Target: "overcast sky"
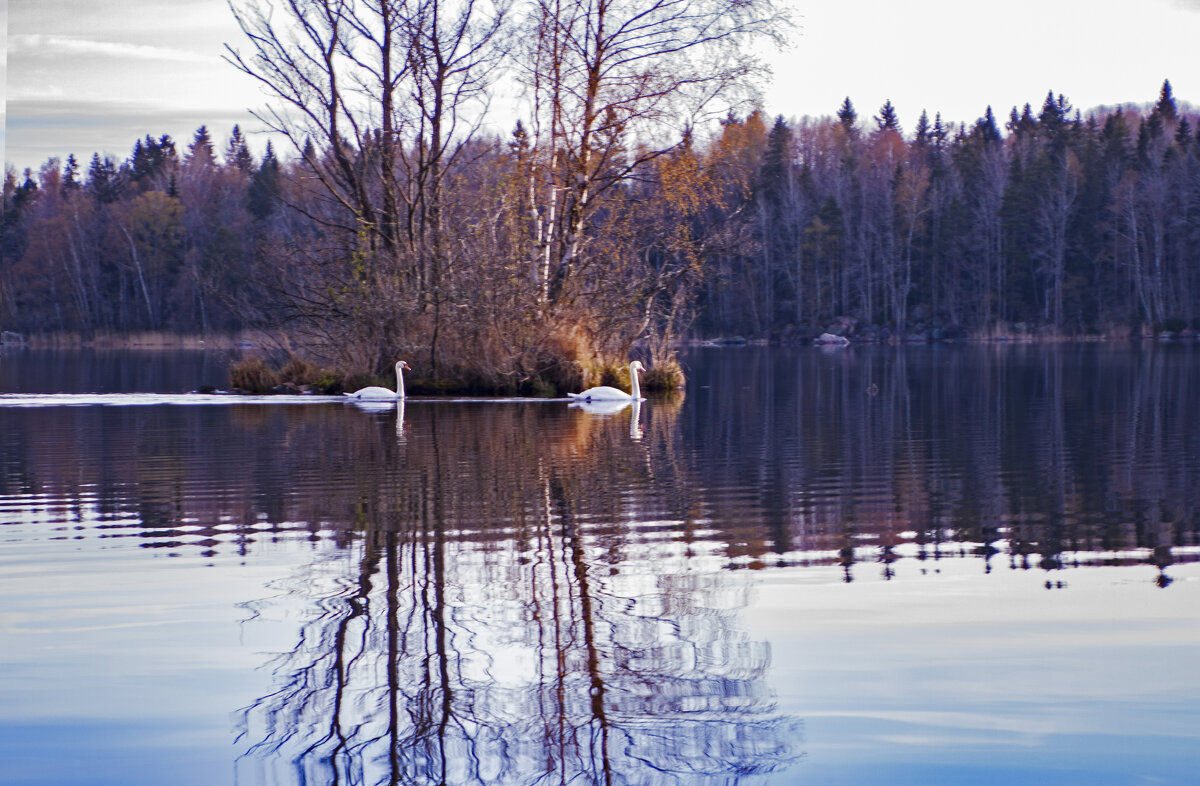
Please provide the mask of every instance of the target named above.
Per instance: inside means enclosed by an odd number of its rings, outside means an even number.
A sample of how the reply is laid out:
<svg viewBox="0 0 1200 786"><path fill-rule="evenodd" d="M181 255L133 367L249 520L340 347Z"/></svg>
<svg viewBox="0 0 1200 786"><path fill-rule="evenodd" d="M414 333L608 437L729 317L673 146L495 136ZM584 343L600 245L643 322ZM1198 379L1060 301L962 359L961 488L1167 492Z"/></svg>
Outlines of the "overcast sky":
<svg viewBox="0 0 1200 786"><path fill-rule="evenodd" d="M890 98L908 132L923 108L950 121L972 122L990 105L1002 121L1012 107L1031 103L1037 110L1049 89L1062 94L1081 111L1101 104L1153 102L1165 77L1171 80L1177 99L1200 105L1200 0L1011 0L986 4L969 0L784 0L794 9L799 26L789 51L769 56L776 75L765 95L765 111L790 117L832 115L847 95L865 122ZM124 160L139 137L169 133L183 150L200 124L207 125L221 150L235 122L251 132L256 125L247 110L264 100L254 83L220 59L225 41L240 45L240 34L224 0L0 0L0 12L7 8L7 91L4 159L20 170L73 152L85 167L94 151ZM261 152L262 140L251 136L252 147Z"/></svg>

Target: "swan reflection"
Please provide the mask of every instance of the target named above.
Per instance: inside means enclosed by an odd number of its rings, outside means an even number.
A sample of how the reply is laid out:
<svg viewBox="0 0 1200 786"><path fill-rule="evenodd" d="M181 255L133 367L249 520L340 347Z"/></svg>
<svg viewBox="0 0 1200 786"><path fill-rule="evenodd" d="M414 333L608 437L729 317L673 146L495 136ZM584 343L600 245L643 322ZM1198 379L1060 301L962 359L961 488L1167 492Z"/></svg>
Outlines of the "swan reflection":
<svg viewBox="0 0 1200 786"><path fill-rule="evenodd" d="M388 414L394 411L396 416L395 421L395 431L397 441L403 443L406 439L404 420L405 414L405 399L377 400L353 398L348 400L354 407L365 412L380 415Z"/></svg>
<svg viewBox="0 0 1200 786"><path fill-rule="evenodd" d="M567 408L576 408L592 415L604 417L618 414L628 407L632 407L630 418L630 428L629 433L631 440L638 441L644 436L640 423L641 400L632 398L624 400L602 400L592 401L576 400L569 404Z"/></svg>
<svg viewBox="0 0 1200 786"><path fill-rule="evenodd" d="M395 410L402 413L404 404L403 400L397 399L381 400L363 399L348 399L349 403L362 411L374 413L389 413Z"/></svg>
<svg viewBox="0 0 1200 786"><path fill-rule="evenodd" d="M570 408L577 408L592 415L611 415L620 412L634 403L632 399L627 398L623 400L602 400L588 401L580 400L574 401L567 406Z"/></svg>

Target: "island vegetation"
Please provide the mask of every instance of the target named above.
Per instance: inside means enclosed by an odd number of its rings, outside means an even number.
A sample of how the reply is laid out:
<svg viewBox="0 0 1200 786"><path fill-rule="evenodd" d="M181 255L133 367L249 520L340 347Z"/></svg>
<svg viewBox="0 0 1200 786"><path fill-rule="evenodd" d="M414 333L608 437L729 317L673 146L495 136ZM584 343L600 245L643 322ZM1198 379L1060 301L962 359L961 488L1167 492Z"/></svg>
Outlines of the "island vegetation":
<svg viewBox="0 0 1200 786"><path fill-rule="evenodd" d="M0 329L28 334L229 336L253 330L272 337L297 369L331 387L387 372L399 357L413 364L415 388L547 394L618 381L632 351L649 361L648 388L680 382L673 349L686 337L808 341L825 331L865 340L1190 334L1200 326L1200 120L1164 84L1153 104L1079 110L1053 92L998 119L990 107L971 124L922 114L915 128L903 130L891 102L862 119L849 97L830 117L774 120L752 102L758 72L749 43L785 33L789 20L768 2L713 0L684 7L674 3L393 4L388 2L246 3L232 4L246 39L229 44L228 61L261 84L271 99L256 117L274 133L262 156L255 156L240 129L219 142L202 126L186 144L161 134L136 140L128 157L50 158L37 171L5 172L0 272ZM514 76L523 96L509 133L494 132L506 94L495 81Z"/></svg>

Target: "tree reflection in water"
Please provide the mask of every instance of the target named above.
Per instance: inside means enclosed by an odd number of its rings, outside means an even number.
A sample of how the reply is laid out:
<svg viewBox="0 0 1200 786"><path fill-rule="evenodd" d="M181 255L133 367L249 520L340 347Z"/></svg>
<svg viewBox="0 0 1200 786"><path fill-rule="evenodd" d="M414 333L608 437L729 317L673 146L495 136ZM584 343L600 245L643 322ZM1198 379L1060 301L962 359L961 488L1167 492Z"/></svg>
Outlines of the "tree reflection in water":
<svg viewBox="0 0 1200 786"><path fill-rule="evenodd" d="M246 710L243 767L296 767L309 781L532 780L705 780L686 773L766 770L795 756L796 728L774 714L762 680L768 653L737 635L738 587L757 570L824 565L846 581L905 580L937 572L943 559L975 560L980 574L1016 571L1046 589L1074 591L1071 572L1097 566L1153 564L1157 585L1173 593L1172 571L1200 558L1200 355L1200 345L856 347L834 353L768 348L694 353L687 405L657 401L605 415L554 403L435 404L418 400L377 413L347 405L281 406L227 402L220 406L0 407L0 507L51 526L72 526L76 537L214 561L304 547L323 555L285 593L313 610L296 643L272 664L279 689Z"/></svg>
<svg viewBox="0 0 1200 786"><path fill-rule="evenodd" d="M568 455L630 438L624 421L573 417L579 428L557 433L564 443L536 457L519 499L492 481L513 468L504 448L489 453L467 474L457 453L439 439L440 413L431 414L425 452L408 460L382 498L363 501L379 513L336 559L316 562L286 590L312 607L295 647L269 663L279 688L243 711L243 743L250 743L238 770L266 770L278 778L290 769L300 783L714 783L769 773L795 759L802 734L798 722L778 713L764 678L771 658L766 643L751 641L737 629L736 614L747 602L748 583L741 576L718 570L722 562L657 551L652 565L621 541L631 512L595 495L596 483ZM614 475L648 471L650 445L656 443L652 420L648 439L607 467L589 466L606 475L600 487L613 489ZM501 533L464 535L464 516L478 517L480 504L502 528Z"/></svg>

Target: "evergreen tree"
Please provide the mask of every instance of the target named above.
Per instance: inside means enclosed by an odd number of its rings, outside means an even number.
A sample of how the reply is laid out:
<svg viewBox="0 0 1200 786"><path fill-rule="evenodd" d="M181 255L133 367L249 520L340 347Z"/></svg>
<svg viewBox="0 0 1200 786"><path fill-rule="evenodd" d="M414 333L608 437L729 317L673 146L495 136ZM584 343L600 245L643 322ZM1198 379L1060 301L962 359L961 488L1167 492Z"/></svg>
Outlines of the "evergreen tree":
<svg viewBox="0 0 1200 786"><path fill-rule="evenodd" d="M531 148L531 142L527 131L524 126L522 121L518 119L515 125L508 143L508 148L511 154L518 160L523 160L528 154Z"/></svg>
<svg viewBox="0 0 1200 786"><path fill-rule="evenodd" d="M1118 108L1114 113L1106 118L1100 134L1101 144L1103 149L1102 158L1108 173L1110 187L1114 187L1121 175L1130 163L1132 152L1130 146L1130 131L1125 114Z"/></svg>
<svg viewBox="0 0 1200 786"><path fill-rule="evenodd" d="M247 175L251 175L255 171L254 160L239 126L234 124L225 154L225 163L232 166Z"/></svg>
<svg viewBox="0 0 1200 786"><path fill-rule="evenodd" d="M275 210L279 200L280 168L269 140L262 161L251 178L246 197L246 206L250 213L260 220L267 219Z"/></svg>
<svg viewBox="0 0 1200 786"><path fill-rule="evenodd" d="M62 178L62 187L64 191L77 191L83 186L79 179L79 164L74 154L70 154L64 167Z"/></svg>
<svg viewBox="0 0 1200 786"><path fill-rule="evenodd" d="M215 158L213 146L209 133L205 125L201 125L195 132L192 143L188 146L188 154L184 162L185 166L207 168L215 167Z"/></svg>
<svg viewBox="0 0 1200 786"><path fill-rule="evenodd" d="M1053 139L1058 138L1063 130L1067 128L1072 107L1061 93L1056 97L1051 90L1047 95L1038 118L1038 127L1047 138Z"/></svg>
<svg viewBox="0 0 1200 786"><path fill-rule="evenodd" d="M1137 159L1140 170L1146 171L1155 168L1157 164L1159 143L1163 134L1162 117L1153 111L1149 116L1142 119L1139 125L1137 137Z"/></svg>
<svg viewBox="0 0 1200 786"><path fill-rule="evenodd" d="M838 120L849 134L854 134L856 130L855 126L857 119L857 114L853 107L850 98L847 96L837 113Z"/></svg>
<svg viewBox="0 0 1200 786"><path fill-rule="evenodd" d="M889 98L881 108L880 114L874 118L880 132L887 131L901 133L901 128L896 110Z"/></svg>
<svg viewBox="0 0 1200 786"><path fill-rule="evenodd" d="M926 110L923 109L914 130L914 144L918 149L925 150L930 144L931 128Z"/></svg>
<svg viewBox="0 0 1200 786"><path fill-rule="evenodd" d="M934 150L940 153L944 150L948 133L941 117L940 112L935 114L935 120L932 135L931 134Z"/></svg>
<svg viewBox="0 0 1200 786"><path fill-rule="evenodd" d="M1033 115L1030 103L1026 103L1018 116L1015 106L1010 114L1010 118L1007 129L1010 133L1019 139L1030 135L1037 130L1037 120Z"/></svg>
<svg viewBox="0 0 1200 786"><path fill-rule="evenodd" d="M985 116L977 120L972 132L974 136L982 142L991 143L1001 141L1001 135L996 122L992 108L989 104L986 110Z"/></svg>
<svg viewBox="0 0 1200 786"><path fill-rule="evenodd" d="M98 153L94 153L89 168L86 189L99 203L111 203L117 201L121 196L124 189L124 179L112 159L106 156L102 159Z"/></svg>
<svg viewBox="0 0 1200 786"><path fill-rule="evenodd" d="M1181 152L1187 153L1192 141L1190 125L1186 117L1180 117L1176 126L1175 143Z"/></svg>
<svg viewBox="0 0 1200 786"><path fill-rule="evenodd" d="M26 168L23 172L24 179L14 195L13 200L19 208L31 200L38 190L38 186L33 178L31 168Z"/></svg>
<svg viewBox="0 0 1200 786"><path fill-rule="evenodd" d="M1165 123L1170 123L1178 118L1178 111L1169 80L1164 80L1163 84L1160 91L1160 95L1152 113L1157 116Z"/></svg>
<svg viewBox="0 0 1200 786"><path fill-rule="evenodd" d="M782 115L776 118L768 137L764 158L760 173L760 182L762 190L774 199L778 198L785 186L791 162L792 134Z"/></svg>
<svg viewBox="0 0 1200 786"><path fill-rule="evenodd" d="M125 166L131 180L137 183L142 190L155 189L166 190L170 176L178 162L175 144L169 135L163 134L158 140L149 135L136 143L130 157Z"/></svg>

